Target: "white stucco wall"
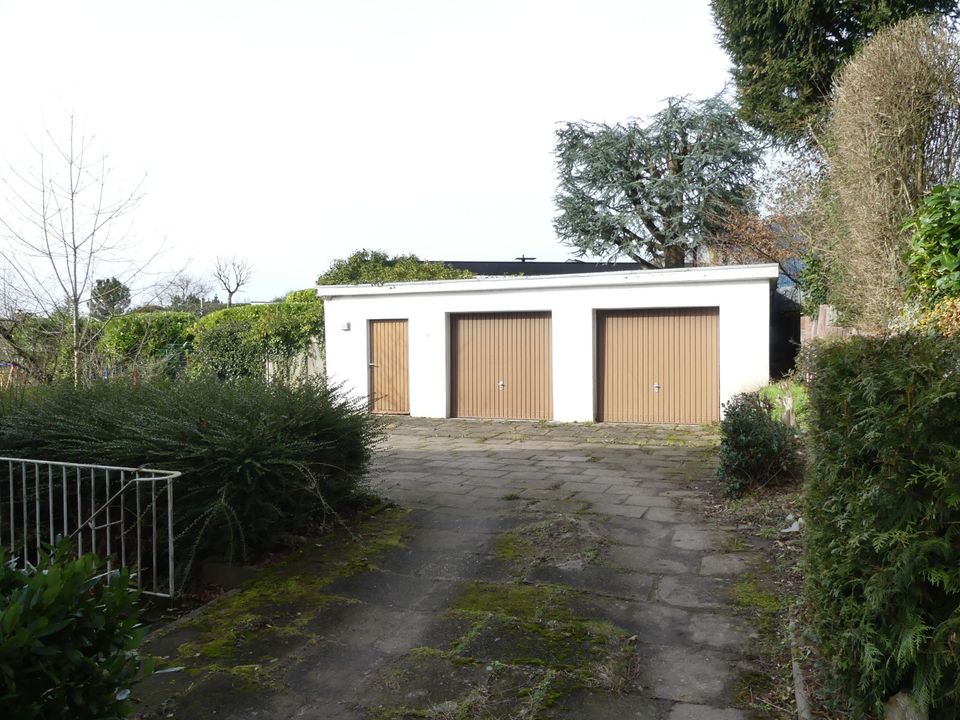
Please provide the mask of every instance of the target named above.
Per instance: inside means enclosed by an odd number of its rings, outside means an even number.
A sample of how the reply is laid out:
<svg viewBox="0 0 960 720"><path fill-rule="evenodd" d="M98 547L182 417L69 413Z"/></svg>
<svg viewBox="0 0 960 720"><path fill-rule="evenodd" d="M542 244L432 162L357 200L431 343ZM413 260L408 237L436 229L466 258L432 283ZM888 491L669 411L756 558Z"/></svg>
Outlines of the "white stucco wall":
<svg viewBox="0 0 960 720"><path fill-rule="evenodd" d="M595 416L595 318L597 310L654 308L719 307L720 402L739 392L755 389L767 382L769 370L770 285L777 276L777 265L744 266L513 278L491 278L399 284L390 286L325 286L318 291L325 299L327 376L361 398L368 395L368 321L372 319L407 319L409 336L409 384L411 416L448 417L450 379L448 337L449 314L470 312L549 311L552 315L554 421L592 421Z"/></svg>

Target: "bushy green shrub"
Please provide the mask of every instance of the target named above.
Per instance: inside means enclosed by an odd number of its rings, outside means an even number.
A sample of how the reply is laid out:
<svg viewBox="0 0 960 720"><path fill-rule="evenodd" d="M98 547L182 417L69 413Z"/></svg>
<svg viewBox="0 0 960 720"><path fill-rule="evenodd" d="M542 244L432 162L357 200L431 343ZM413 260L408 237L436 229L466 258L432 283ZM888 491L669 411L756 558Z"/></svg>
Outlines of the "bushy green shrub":
<svg viewBox="0 0 960 720"><path fill-rule="evenodd" d="M904 229L912 233L906 263L911 275L910 292L925 304L932 305L942 298L960 295L960 182L934 188L911 219L905 224Z"/></svg>
<svg viewBox="0 0 960 720"><path fill-rule="evenodd" d="M26 397L21 405L0 419L0 455L178 470L185 474L175 485L174 523L179 559L190 565L195 558L214 555L231 557L278 546L285 535L306 532L330 517L330 513L367 500L362 479L380 430L376 419L337 390L318 383L285 384L246 379L226 383L203 377L170 382L148 382L136 387L123 380L77 388L62 386L39 389ZM179 572L183 579L189 568L182 567Z"/></svg>
<svg viewBox="0 0 960 720"><path fill-rule="evenodd" d="M194 327L195 338L190 362L195 374L212 374L221 379L262 376L267 360L284 361L307 349L311 342L323 340L323 305L318 296L301 293L291 293L283 302L260 305L249 305L230 308L211 313L198 321Z"/></svg>
<svg viewBox="0 0 960 720"><path fill-rule="evenodd" d="M360 284L374 284L379 285L384 283L467 278L473 277L473 272L466 270L453 268L440 262L421 261L416 255L400 255L388 256L386 252L362 249L354 252L346 258L333 261L329 269L317 279L317 285Z"/></svg>
<svg viewBox="0 0 960 720"><path fill-rule="evenodd" d="M197 318L188 312L158 311L130 313L110 319L104 328L96 350L108 364L121 367L135 365L145 367L158 364L160 371L172 376L184 366L186 356L192 340L192 328Z"/></svg>
<svg viewBox="0 0 960 720"><path fill-rule="evenodd" d="M793 430L773 417L771 403L756 393L745 393L734 396L724 407L724 417L720 424L721 434L720 457L717 475L725 484L727 494L733 497L739 497L752 488L784 482L799 475L800 467L796 435Z"/></svg>
<svg viewBox="0 0 960 720"><path fill-rule="evenodd" d="M53 552L43 555L35 572L25 573L8 564L4 550L0 547L0 707L3 717L19 720L101 720L125 716L133 709L127 699L129 688L141 666L135 650L142 637L135 614L135 596L128 588L128 577L125 569L110 575L107 582L97 578L104 570L104 564L93 555L71 557L68 544L62 543Z"/></svg>
<svg viewBox="0 0 960 720"><path fill-rule="evenodd" d="M849 699L856 717L879 711L885 699L902 689L911 691L936 720L960 718L960 472L960 339L910 334L883 338L858 337L820 345L809 358L810 444L812 460L805 492L807 594L822 655L838 688Z"/></svg>

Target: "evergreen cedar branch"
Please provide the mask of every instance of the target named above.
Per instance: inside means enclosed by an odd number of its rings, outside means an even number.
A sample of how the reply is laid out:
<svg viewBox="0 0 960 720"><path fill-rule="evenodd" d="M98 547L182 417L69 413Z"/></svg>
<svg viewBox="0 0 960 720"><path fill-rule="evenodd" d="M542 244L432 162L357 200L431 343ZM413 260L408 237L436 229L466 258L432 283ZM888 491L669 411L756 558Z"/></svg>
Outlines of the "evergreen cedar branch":
<svg viewBox="0 0 960 720"><path fill-rule="evenodd" d="M721 94L696 103L684 98L670 98L666 108L652 116L646 124L636 121L613 125L583 122L567 124L557 131L556 152L560 186L555 199L559 213L554 222L559 239L576 249L578 255L613 258L624 255L638 261L648 261L663 267L683 266L687 251L695 251L721 229L724 217L732 210L751 211L751 186L763 150L758 136L737 117L736 110Z"/></svg>
<svg viewBox="0 0 960 720"><path fill-rule="evenodd" d="M732 59L732 70L742 117L756 128L787 145L802 139L822 113L830 96L834 75L862 44L881 29L915 15L945 15L952 19L957 17L958 3L954 0L855 0L849 3L830 0L805 0L794 2L767 0L712 0L711 4L721 43Z"/></svg>

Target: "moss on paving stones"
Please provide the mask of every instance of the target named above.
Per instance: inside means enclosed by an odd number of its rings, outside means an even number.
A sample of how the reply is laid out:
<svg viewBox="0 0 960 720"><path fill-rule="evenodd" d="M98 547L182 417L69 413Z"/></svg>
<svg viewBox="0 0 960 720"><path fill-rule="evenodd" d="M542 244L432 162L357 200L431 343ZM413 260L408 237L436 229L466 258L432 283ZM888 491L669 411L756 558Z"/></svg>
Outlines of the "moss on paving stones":
<svg viewBox="0 0 960 720"><path fill-rule="evenodd" d="M753 611L759 614L776 613L781 609L781 601L771 593L762 589L757 579L749 575L742 575L738 581L732 587L730 591L732 600L737 607Z"/></svg>
<svg viewBox="0 0 960 720"><path fill-rule="evenodd" d="M366 708L368 720L484 720L533 718L577 690L592 689L620 692L632 687L636 675L635 642L622 627L581 616L573 609L586 592L561 584L524 583L520 579L531 565L562 563L596 556L603 541L588 521L558 514L499 535L493 543L494 556L511 566L515 580L501 583L473 581L465 583L447 611L447 631L459 622L460 636L454 639L447 638L438 646L413 649L399 664L381 673L375 682L378 699ZM476 672L474 683L451 698L450 691L457 687L457 679ZM408 680L399 692L390 686L399 673Z"/></svg>
<svg viewBox="0 0 960 720"><path fill-rule="evenodd" d="M511 563L516 576L521 576L535 565L550 564L562 568L588 565L596 562L606 541L594 524L579 511L572 514L560 513L525 525L497 537L494 544L494 555L497 559Z"/></svg>
<svg viewBox="0 0 960 720"><path fill-rule="evenodd" d="M388 550L401 547L408 528L403 521L404 510L387 510L335 536L326 537L315 548L292 555L284 561L261 571L245 586L210 603L195 616L148 640L144 650L155 653L159 668L180 665L195 679L219 674L231 676L237 689L279 689L280 683L276 659L283 651L310 640L309 624L327 607L355 601L327 593L325 588L338 579L376 568L377 559Z"/></svg>
<svg viewBox="0 0 960 720"><path fill-rule="evenodd" d="M781 614L784 609L783 599L764 588L767 578L744 573L731 588L730 593L733 604L748 615L758 632L757 642L752 648L755 656L763 666L781 654L785 640L781 635ZM757 698L767 698L777 694L777 679L767 672L758 668L741 672L734 684L733 695L735 701L740 707L751 708L750 717L757 720L770 716L761 702L758 707Z"/></svg>

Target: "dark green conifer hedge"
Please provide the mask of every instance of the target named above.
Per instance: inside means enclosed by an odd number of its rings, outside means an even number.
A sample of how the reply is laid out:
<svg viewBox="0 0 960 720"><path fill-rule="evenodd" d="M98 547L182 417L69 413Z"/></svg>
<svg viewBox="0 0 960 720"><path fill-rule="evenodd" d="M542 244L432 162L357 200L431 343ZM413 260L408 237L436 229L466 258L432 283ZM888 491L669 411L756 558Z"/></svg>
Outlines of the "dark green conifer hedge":
<svg viewBox="0 0 960 720"><path fill-rule="evenodd" d="M806 556L807 592L818 642L835 684L851 702L855 717L880 712L884 701L901 689L912 692L935 720L960 718L960 340L933 336L905 335L880 338L861 337L823 344L810 357L810 463L806 491Z"/></svg>

